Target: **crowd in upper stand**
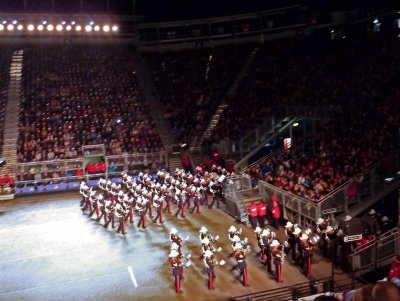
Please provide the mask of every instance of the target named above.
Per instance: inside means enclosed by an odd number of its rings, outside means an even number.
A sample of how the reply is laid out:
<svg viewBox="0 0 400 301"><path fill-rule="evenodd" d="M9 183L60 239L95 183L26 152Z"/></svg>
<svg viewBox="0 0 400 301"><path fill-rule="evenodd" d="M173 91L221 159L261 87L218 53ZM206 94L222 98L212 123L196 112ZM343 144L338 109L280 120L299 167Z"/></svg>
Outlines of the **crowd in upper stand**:
<svg viewBox="0 0 400 301"><path fill-rule="evenodd" d="M300 103L303 98L306 104L321 105L339 105L343 107L343 112L338 120L331 120L327 127L319 133L314 141L316 152L306 151L301 153L294 151L269 158L249 170L249 173L281 188L308 199L316 201L351 178L362 172L377 160L382 160L387 171L393 172L396 164L396 151L399 140L399 110L400 82L396 74L396 67L400 62L400 41L396 39L382 39L376 36L372 36L364 39L350 40L346 43L340 42L341 48L335 48L321 63L317 58L316 62L327 69L322 68L316 73L309 76L305 75L296 89L293 99L290 98L290 91L286 91L288 104ZM311 64L310 68L315 69Z"/></svg>
<svg viewBox="0 0 400 301"><path fill-rule="evenodd" d="M147 107L143 101L143 97L136 75L135 67L128 50L123 47L89 46L45 46L30 48L25 51L23 74L23 92L20 117L20 135L17 149L19 162L23 162L75 158L82 155L82 145L105 144L108 155L117 155L136 152L158 152L163 150L163 146Z"/></svg>
<svg viewBox="0 0 400 301"><path fill-rule="evenodd" d="M232 45L216 48L210 48L191 50L172 51L161 53L148 53L145 57L160 95L160 99L164 106L164 117L169 120L177 142L187 143L204 131L207 127L211 118L231 86L250 52L251 46Z"/></svg>

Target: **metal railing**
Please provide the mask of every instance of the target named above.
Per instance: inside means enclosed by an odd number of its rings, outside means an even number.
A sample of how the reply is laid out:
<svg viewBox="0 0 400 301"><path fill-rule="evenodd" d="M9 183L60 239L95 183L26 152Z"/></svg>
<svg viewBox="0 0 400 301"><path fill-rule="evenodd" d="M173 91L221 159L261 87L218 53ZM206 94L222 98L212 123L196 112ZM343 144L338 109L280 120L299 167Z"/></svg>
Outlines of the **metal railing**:
<svg viewBox="0 0 400 301"><path fill-rule="evenodd" d="M232 216L241 221L242 214L246 212L244 208L243 209L241 205L239 196L239 192L243 192L248 191L252 189L252 185L250 177L246 175L240 175L227 178L227 183L224 188L224 192L226 203L226 211Z"/></svg>
<svg viewBox="0 0 400 301"><path fill-rule="evenodd" d="M400 249L400 228L395 228L381 235L375 239L370 241L351 254L350 253L349 259L349 263L351 266L353 276L357 277L370 271L375 270L391 263L393 259L394 255L398 253Z"/></svg>
<svg viewBox="0 0 400 301"><path fill-rule="evenodd" d="M250 294L240 296L232 298L231 300L236 301L286 301L290 300L295 301L299 300L301 298L321 293L332 291L332 280L331 276L326 278L317 279L306 282L295 284L292 285ZM335 291L342 292L347 290L351 290L361 286L362 284L358 282L354 282L352 279L348 278L336 281L335 282Z"/></svg>
<svg viewBox="0 0 400 301"><path fill-rule="evenodd" d="M136 154L127 154L115 156L108 156L104 157L106 168L104 172L96 173L88 173L85 167L85 159L83 158L22 163L16 164L16 172L17 178L15 190L17 194L78 189L80 180L93 181L97 181L99 177L108 178L120 178L122 172L128 171L133 172L138 172L144 170L151 172L163 167L168 168L168 153L138 153ZM166 166L156 164L157 160L159 162L166 162ZM82 175L76 175L78 170L82 171Z"/></svg>

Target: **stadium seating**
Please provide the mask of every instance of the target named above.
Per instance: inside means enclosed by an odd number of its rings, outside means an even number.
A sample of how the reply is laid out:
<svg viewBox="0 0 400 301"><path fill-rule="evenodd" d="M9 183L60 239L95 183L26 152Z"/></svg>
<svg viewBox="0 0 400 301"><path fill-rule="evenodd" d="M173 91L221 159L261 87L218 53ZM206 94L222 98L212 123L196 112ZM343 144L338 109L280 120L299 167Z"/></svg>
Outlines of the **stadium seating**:
<svg viewBox="0 0 400 301"><path fill-rule="evenodd" d="M23 94L19 127L18 160L22 162L75 158L82 155L82 145L105 144L108 155L138 152L158 152L163 150L163 145L157 133L148 108L143 101L142 93L135 72L134 65L128 49L123 47L91 46L53 46L32 47L25 49L23 76Z"/></svg>
<svg viewBox="0 0 400 301"><path fill-rule="evenodd" d="M325 129L321 129L314 141L316 152L308 151L300 153L293 151L272 157L247 171L255 177L260 178L279 187L311 200L316 201L351 178L356 176L377 161L383 161L387 170L393 171L395 167L396 147L399 138L398 127L399 105L397 100L400 94L400 83L394 67L400 60L399 49L399 38L383 39L377 35L363 38L333 42L329 52L317 54L315 60L305 55L295 64L302 67L297 69L289 68L294 74L282 80L275 80L276 84L269 91L263 90L264 95L276 95L273 89L279 92L279 97L272 100L281 106L295 104L329 106L338 106L342 108L343 114L334 117ZM257 85L268 86L269 84L258 75L279 68L260 63L261 72L255 72L249 90L257 90ZM278 54L278 63L284 59ZM227 130L222 124L219 131ZM245 111L239 107L236 113ZM261 100L255 106L261 106ZM284 86L292 88L284 90Z"/></svg>
<svg viewBox="0 0 400 301"><path fill-rule="evenodd" d="M171 51L162 53L149 53L145 55L146 60L151 71L164 107L164 117L169 120L177 142L188 143L195 137L202 134L207 127L212 116L231 85L250 52L251 46L230 45L213 49L209 48L192 50Z"/></svg>

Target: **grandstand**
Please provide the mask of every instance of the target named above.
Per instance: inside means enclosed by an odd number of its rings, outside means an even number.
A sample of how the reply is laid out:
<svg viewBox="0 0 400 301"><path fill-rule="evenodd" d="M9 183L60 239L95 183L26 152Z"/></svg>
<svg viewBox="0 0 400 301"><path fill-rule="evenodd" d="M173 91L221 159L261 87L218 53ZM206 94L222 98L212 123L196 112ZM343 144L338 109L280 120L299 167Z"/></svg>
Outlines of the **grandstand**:
<svg viewBox="0 0 400 301"><path fill-rule="evenodd" d="M400 19L397 9L379 7L356 11L333 11L329 18L312 5L294 5L246 14L182 21L147 23L141 17L123 14L135 10L135 1L51 1L40 3L32 1L16 1L14 6L0 6L5 13L0 15L0 230L0 268L6 275L0 282L0 300L92 300L128 300L139 297L145 300L293 300L330 291L348 291L383 277L400 246L399 232L400 142L400 82L397 71L400 60ZM164 224L151 223L146 230L129 224L126 236L99 227L100 221L82 216L78 209L80 181L84 181L95 190L101 177L123 186L122 176L125 172L135 177L142 171L157 179L158 170L174 172L178 167L194 173L198 166L221 180L224 191L221 210L202 207L202 214L179 219L167 214ZM280 225L292 221L302 227L315 229L321 217L336 227L347 215L364 220L372 208L393 223L381 233L355 233L368 238L368 242L345 253L336 264L321 249L314 252L312 277L307 277L287 258L283 273L284 284L276 283L257 257L258 246L248 220L248 207L254 202L264 201L269 204L274 196L281 210ZM196 237L202 224L221 236L222 255L229 265L217 270L216 290L208 292ZM169 248L168 233L173 226L191 237L184 247L194 257L193 266L185 270L182 295L176 297L167 260ZM251 287L241 286L231 268L230 243L225 234L231 224L242 227L254 251L247 256ZM275 231L279 240L286 240L283 228ZM346 239L356 239L346 232ZM226 168L221 179L220 168Z"/></svg>

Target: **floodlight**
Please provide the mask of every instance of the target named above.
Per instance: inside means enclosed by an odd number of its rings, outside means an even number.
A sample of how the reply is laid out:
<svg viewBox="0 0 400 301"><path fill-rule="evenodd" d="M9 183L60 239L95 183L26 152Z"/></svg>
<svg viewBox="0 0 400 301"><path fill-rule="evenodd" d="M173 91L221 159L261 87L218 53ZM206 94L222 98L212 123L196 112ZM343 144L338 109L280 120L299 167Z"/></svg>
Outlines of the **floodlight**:
<svg viewBox="0 0 400 301"><path fill-rule="evenodd" d="M79 25L78 24L75 28L76 31L81 31L82 27Z"/></svg>
<svg viewBox="0 0 400 301"><path fill-rule="evenodd" d="M112 31L114 32L118 31L118 26L114 25L113 27L112 25Z"/></svg>
<svg viewBox="0 0 400 301"><path fill-rule="evenodd" d="M14 29L14 25L12 24L8 24L7 26L7 30L10 31L12 31Z"/></svg>
<svg viewBox="0 0 400 301"><path fill-rule="evenodd" d="M108 25L104 25L103 28L104 33L105 32L109 32L110 30L110 26Z"/></svg>
<svg viewBox="0 0 400 301"><path fill-rule="evenodd" d="M100 26L99 25L95 25L94 27L94 31L96 31L96 32L100 30Z"/></svg>
<svg viewBox="0 0 400 301"><path fill-rule="evenodd" d="M71 31L72 27L71 25L67 25L66 28L67 31Z"/></svg>
<svg viewBox="0 0 400 301"><path fill-rule="evenodd" d="M90 25L86 25L85 28L86 33L87 32L91 32L92 30L92 26Z"/></svg>
<svg viewBox="0 0 400 301"><path fill-rule="evenodd" d="M60 24L59 23L56 27L56 30L60 32L61 31L63 30L63 26Z"/></svg>
<svg viewBox="0 0 400 301"><path fill-rule="evenodd" d="M42 24L39 24L37 27L38 31L43 31L44 27Z"/></svg>
<svg viewBox="0 0 400 301"><path fill-rule="evenodd" d="M2 24L0 24L0 31L3 31L4 29L4 25Z"/></svg>
<svg viewBox="0 0 400 301"><path fill-rule="evenodd" d="M48 24L47 26L47 30L49 31L53 31L54 30L54 26L52 24Z"/></svg>
<svg viewBox="0 0 400 301"><path fill-rule="evenodd" d="M28 31L33 31L34 29L34 25L33 24L29 24L27 27Z"/></svg>
<svg viewBox="0 0 400 301"><path fill-rule="evenodd" d="M18 23L17 20L13 20L12 24L16 25Z"/></svg>
<svg viewBox="0 0 400 301"><path fill-rule="evenodd" d="M21 24L20 23L17 27L17 28L19 31L23 30L23 25Z"/></svg>

